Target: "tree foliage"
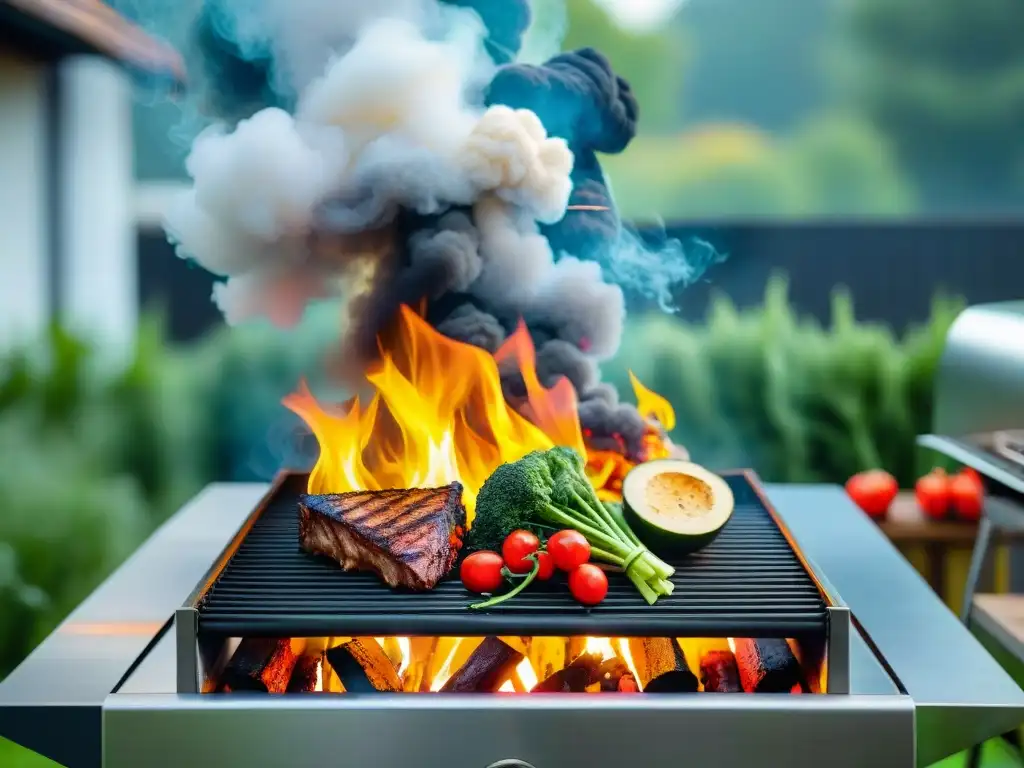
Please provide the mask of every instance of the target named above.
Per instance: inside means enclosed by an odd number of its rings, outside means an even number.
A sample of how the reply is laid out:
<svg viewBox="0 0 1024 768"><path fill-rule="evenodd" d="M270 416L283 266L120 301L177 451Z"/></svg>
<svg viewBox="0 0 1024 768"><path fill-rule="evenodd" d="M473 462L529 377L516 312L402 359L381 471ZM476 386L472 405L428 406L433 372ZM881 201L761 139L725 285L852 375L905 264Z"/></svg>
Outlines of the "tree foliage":
<svg viewBox="0 0 1024 768"><path fill-rule="evenodd" d="M1024 203L1024 16L1024 4L1017 0L859 0L848 4L843 25L849 40L846 77L858 105L891 140L900 160L921 188L923 198L935 209L956 211L1006 208Z"/></svg>

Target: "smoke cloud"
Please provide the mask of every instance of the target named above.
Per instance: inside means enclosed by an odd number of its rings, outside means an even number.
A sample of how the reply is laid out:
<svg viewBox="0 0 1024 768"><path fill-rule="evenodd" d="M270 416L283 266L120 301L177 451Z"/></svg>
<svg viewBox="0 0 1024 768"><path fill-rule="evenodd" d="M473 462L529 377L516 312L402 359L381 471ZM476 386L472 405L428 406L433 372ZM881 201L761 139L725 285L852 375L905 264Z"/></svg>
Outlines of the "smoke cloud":
<svg viewBox="0 0 1024 768"><path fill-rule="evenodd" d="M601 384L598 363L614 354L621 340L626 289L657 299L668 309L673 289L699 278L717 257L712 249L649 248L622 226L597 155L624 151L636 133L639 108L630 88L601 53L590 49L561 54L538 66L516 62L531 16L524 0L209 0L194 21L194 38L201 64L202 104L215 123L196 137L186 163L193 187L167 215L167 232L181 254L221 277L213 297L230 324L261 315L282 326L294 325L312 302L345 295L350 313L350 339L343 358L362 364L378 352L376 342L403 304L426 304L428 321L447 336L494 351L522 318L533 336L542 383L567 377L579 393L584 426L596 439L638 447L645 426L634 408L618 403L611 388ZM511 400L523 394L515 371L505 371L504 387Z"/></svg>

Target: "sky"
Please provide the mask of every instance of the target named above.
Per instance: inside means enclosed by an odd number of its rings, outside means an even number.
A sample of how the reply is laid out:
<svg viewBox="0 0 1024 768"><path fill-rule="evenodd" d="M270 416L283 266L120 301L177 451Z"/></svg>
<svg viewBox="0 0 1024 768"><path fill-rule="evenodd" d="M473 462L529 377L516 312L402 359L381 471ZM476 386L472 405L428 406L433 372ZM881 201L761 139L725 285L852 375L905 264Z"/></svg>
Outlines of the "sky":
<svg viewBox="0 0 1024 768"><path fill-rule="evenodd" d="M682 5L685 0L598 0L602 5L606 7L623 26L638 29L644 29L655 27L664 22Z"/></svg>

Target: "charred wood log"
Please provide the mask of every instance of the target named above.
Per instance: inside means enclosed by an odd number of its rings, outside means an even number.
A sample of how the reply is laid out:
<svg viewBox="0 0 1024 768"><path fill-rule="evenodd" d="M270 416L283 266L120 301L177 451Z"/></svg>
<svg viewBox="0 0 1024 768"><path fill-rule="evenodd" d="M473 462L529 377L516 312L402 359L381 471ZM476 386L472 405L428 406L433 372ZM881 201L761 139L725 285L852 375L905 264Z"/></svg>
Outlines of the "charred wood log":
<svg viewBox="0 0 1024 768"><path fill-rule="evenodd" d="M578 656L567 666L546 678L531 689L535 693L585 693L590 686L599 683L602 658L600 654L592 653L583 653Z"/></svg>
<svg viewBox="0 0 1024 768"><path fill-rule="evenodd" d="M696 692L699 687L697 678L689 667L683 651L679 644L673 638L631 638L629 642L630 650L637 673L640 677L639 683L642 690L647 693L687 693Z"/></svg>
<svg viewBox="0 0 1024 768"><path fill-rule="evenodd" d="M802 670L786 639L754 639L738 638L734 640L735 646L735 658L743 691L762 693L789 693L797 686L802 686Z"/></svg>
<svg viewBox="0 0 1024 768"><path fill-rule="evenodd" d="M374 638L356 638L344 644L330 649L326 653L327 660L346 691L355 693L380 691L387 692L402 691L402 685L394 665Z"/></svg>
<svg viewBox="0 0 1024 768"><path fill-rule="evenodd" d="M727 650L714 650L706 653L700 660L701 683L705 692L732 693L739 693L743 691L734 654Z"/></svg>
<svg viewBox="0 0 1024 768"><path fill-rule="evenodd" d="M317 685L322 679L323 653L314 655L310 654L300 656L293 670L287 689L287 693L310 693L318 690Z"/></svg>
<svg viewBox="0 0 1024 768"><path fill-rule="evenodd" d="M504 683L510 679L516 667L523 660L524 655L507 644L497 637L489 636L475 648L466 660L442 687L440 691L461 693L476 692L496 692Z"/></svg>
<svg viewBox="0 0 1024 768"><path fill-rule="evenodd" d="M228 663L223 676L223 687L228 690L242 692L285 693L298 658L289 639L258 639L243 639Z"/></svg>

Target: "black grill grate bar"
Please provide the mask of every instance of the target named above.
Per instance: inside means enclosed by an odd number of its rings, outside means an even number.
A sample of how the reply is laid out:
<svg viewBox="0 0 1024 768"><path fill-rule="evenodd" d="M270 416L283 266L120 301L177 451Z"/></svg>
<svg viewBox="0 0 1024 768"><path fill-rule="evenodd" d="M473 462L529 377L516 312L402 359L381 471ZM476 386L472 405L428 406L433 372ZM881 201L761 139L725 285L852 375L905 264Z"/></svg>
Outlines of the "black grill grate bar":
<svg viewBox="0 0 1024 768"><path fill-rule="evenodd" d="M390 589L369 573L343 573L333 562L305 554L299 549L296 503L305 479L294 475L278 489L199 606L201 631L234 636L257 635L282 636L359 634L440 635L474 635L490 633L550 635L595 634L653 634L780 637L826 631L827 613L822 595L744 474L727 476L738 502L732 518L715 542L697 554L675 563L675 594L648 607L624 577L612 575L607 599L595 609L585 610L570 599L564 584L536 584L502 609L484 614L466 610L476 598L466 593L454 576L426 594Z"/></svg>
<svg viewBox="0 0 1024 768"><path fill-rule="evenodd" d="M247 636L266 637L390 636L440 636L523 635L525 626L533 636L575 636L620 637L639 636L662 637L742 637L781 638L819 636L826 630L821 624L809 624L805 616L774 613L724 615L718 612L689 615L683 624L676 618L652 617L642 612L619 612L596 620L593 615L583 615L569 623L555 615L537 615L531 612L520 612L514 617L498 613L475 615L471 625L455 623L450 617L425 615L414 625L407 616L400 616L393 613L376 616L354 613L327 617L317 614L293 614L285 625L278 615L254 616L244 613L208 619L201 624L201 631L213 635L235 637L243 625Z"/></svg>

